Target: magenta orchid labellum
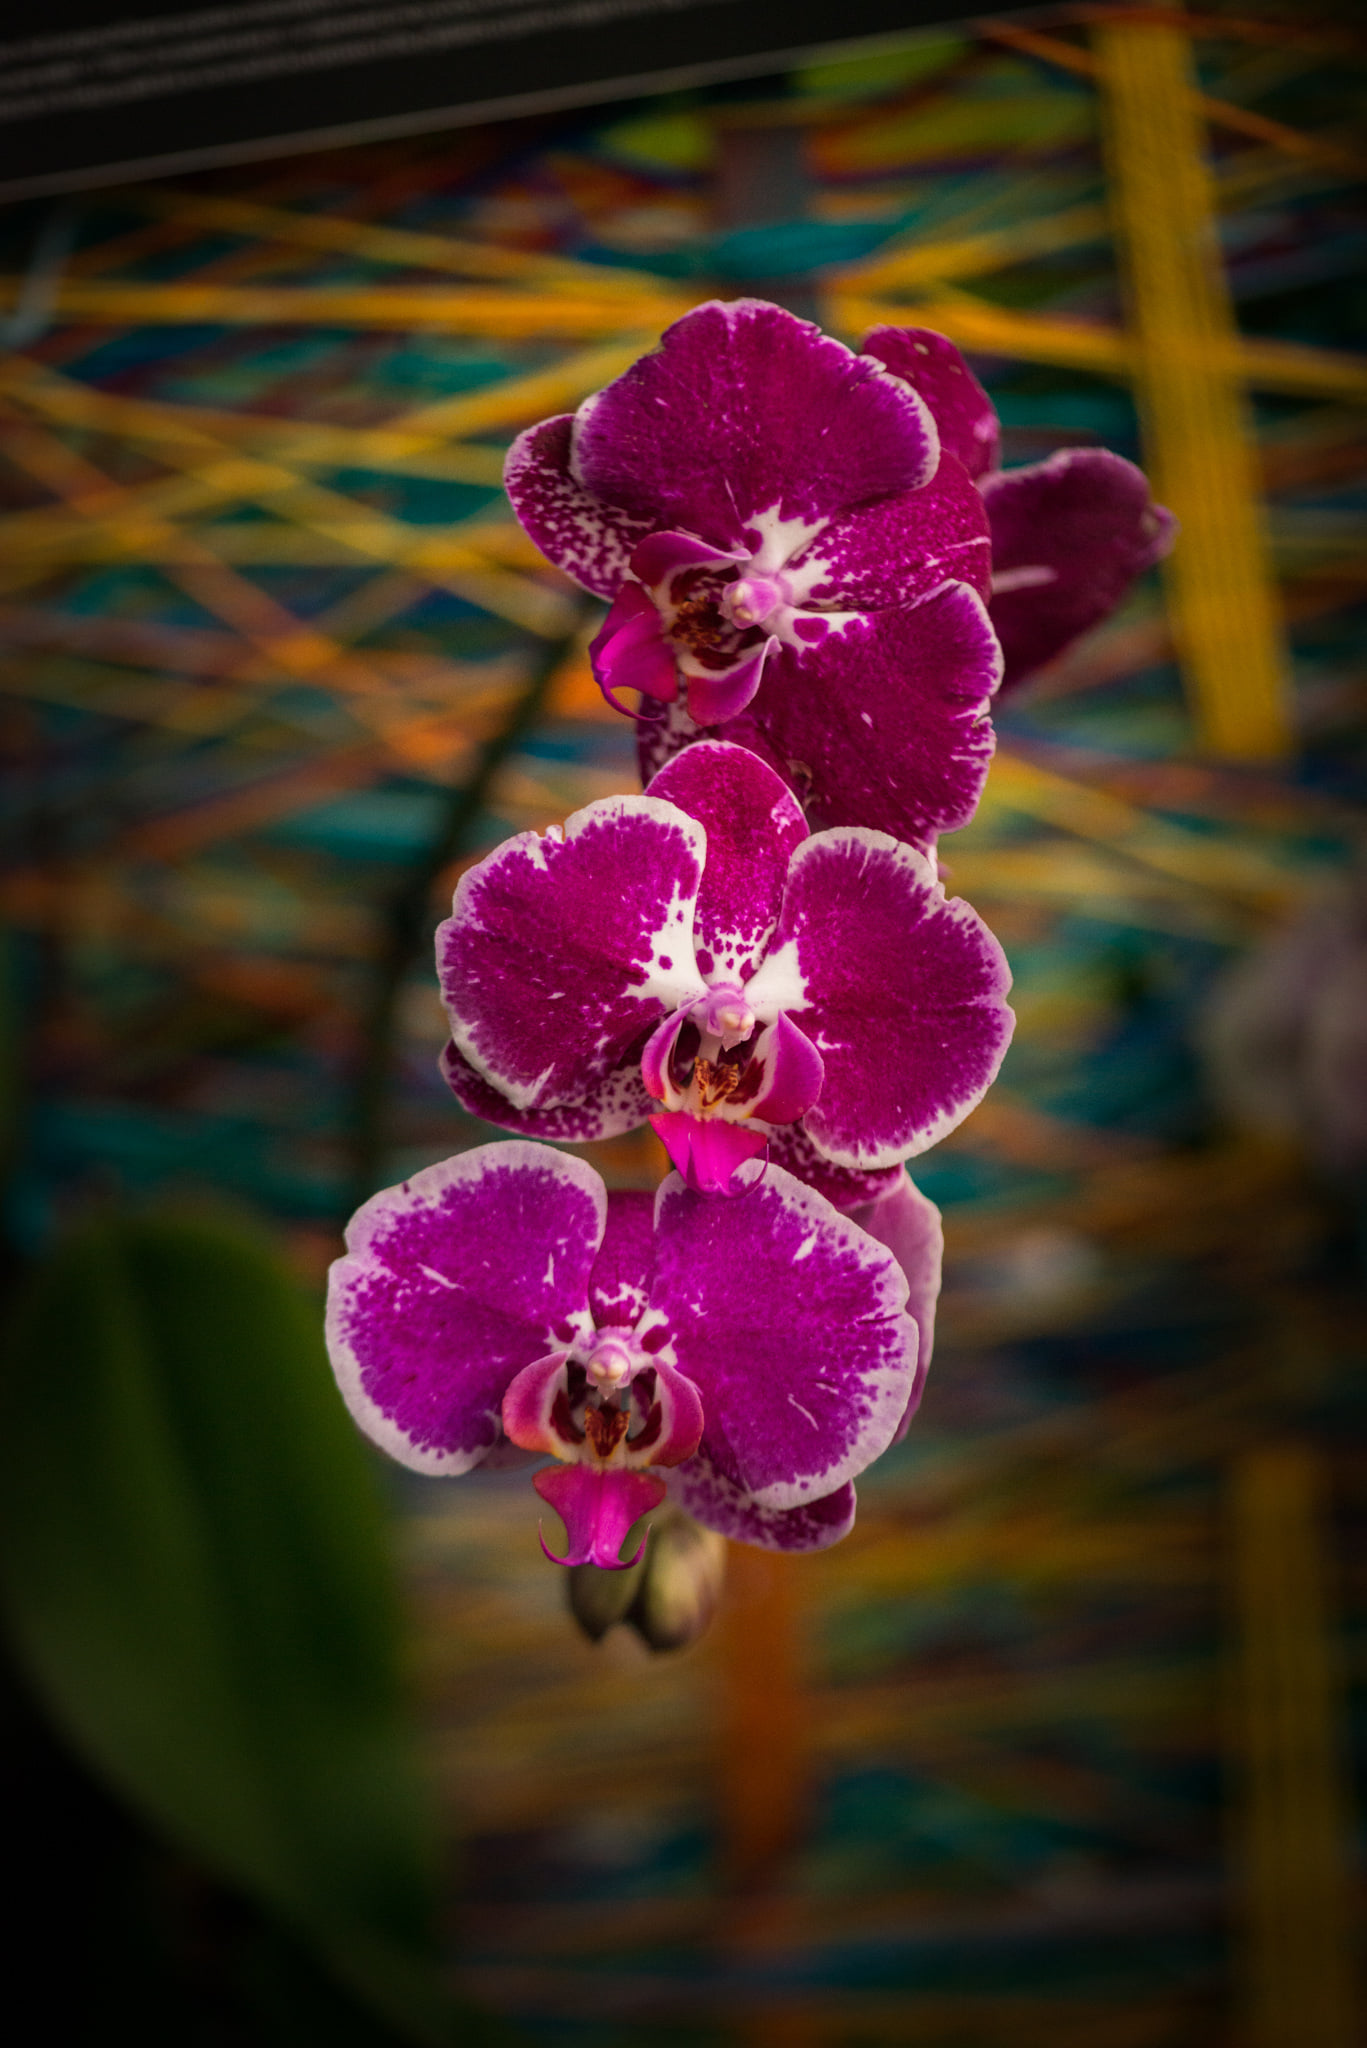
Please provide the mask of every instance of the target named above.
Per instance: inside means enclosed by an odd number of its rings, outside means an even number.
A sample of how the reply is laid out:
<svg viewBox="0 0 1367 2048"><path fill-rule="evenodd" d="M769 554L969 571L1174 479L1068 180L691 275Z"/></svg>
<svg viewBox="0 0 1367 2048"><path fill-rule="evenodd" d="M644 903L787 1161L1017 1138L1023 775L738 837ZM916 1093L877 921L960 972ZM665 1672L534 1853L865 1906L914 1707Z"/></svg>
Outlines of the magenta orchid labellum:
<svg viewBox="0 0 1367 2048"><path fill-rule="evenodd" d="M740 1165L766 1152L772 1132L796 1124L821 1160L857 1172L891 1168L943 1137L977 1104L996 1073L1010 1036L1009 970L996 940L965 903L948 899L923 854L882 834L848 826L810 834L796 799L766 763L736 745L714 741L689 747L658 773L645 797L602 799L568 819L561 835L514 837L460 880L451 917L438 933L439 976L453 1034L445 1072L468 1109L534 1136L600 1139L649 1118L689 1184L719 1194L737 1186Z"/></svg>
<svg viewBox="0 0 1367 2048"><path fill-rule="evenodd" d="M910 1188L889 1228L915 1279L910 1284L895 1253L789 1174L770 1168L738 1203L710 1201L671 1176L655 1194L609 1194L588 1164L547 1147L512 1140L462 1154L372 1198L355 1217L330 1279L327 1342L344 1396L361 1429L399 1461L423 1472L457 1474L520 1450L552 1457L532 1482L567 1527L566 1563L618 1568L627 1531L670 1491L695 1518L743 1540L778 1549L817 1549L839 1538L854 1519L853 1481L903 1428L923 1378L917 1311L929 1325L937 1273L938 1217Z"/></svg>

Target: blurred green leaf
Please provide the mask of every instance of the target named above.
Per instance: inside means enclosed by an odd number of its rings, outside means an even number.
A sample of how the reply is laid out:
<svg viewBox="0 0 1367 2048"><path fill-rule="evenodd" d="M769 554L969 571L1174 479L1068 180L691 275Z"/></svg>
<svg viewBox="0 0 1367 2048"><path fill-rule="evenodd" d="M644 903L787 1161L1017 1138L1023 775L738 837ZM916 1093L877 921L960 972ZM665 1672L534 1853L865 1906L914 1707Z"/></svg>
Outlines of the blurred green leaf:
<svg viewBox="0 0 1367 2048"><path fill-rule="evenodd" d="M441 1986L434 1929L438 1843L417 1777L400 1687L398 1614L384 1522L367 1456L338 1399L323 1351L318 1316L264 1246L213 1221L142 1219L104 1221L69 1242L38 1276L14 1328L0 1398L0 1587L20 1654L59 1723L120 1792L193 1855L255 1895L310 1939L336 1975L412 2040L450 2041L454 2016Z"/></svg>

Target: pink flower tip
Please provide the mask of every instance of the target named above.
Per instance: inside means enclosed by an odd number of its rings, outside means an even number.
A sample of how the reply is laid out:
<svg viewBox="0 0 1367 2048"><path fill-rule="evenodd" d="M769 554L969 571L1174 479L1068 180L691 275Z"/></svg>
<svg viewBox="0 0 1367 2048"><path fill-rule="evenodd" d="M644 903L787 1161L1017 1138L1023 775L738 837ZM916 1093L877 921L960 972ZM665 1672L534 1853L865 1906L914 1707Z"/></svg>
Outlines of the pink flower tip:
<svg viewBox="0 0 1367 2048"><path fill-rule="evenodd" d="M673 1164L688 1185L701 1193L735 1194L747 1183L739 1173L741 1166L767 1152L768 1134L748 1124L719 1118L698 1119L682 1111L660 1111L647 1119L665 1146Z"/></svg>
<svg viewBox="0 0 1367 2048"><path fill-rule="evenodd" d="M665 1498L665 1482L650 1473L627 1469L596 1470L584 1464L558 1464L534 1474L533 1486L563 1520L568 1536L567 1555L558 1558L540 1537L543 1552L550 1561L567 1567L589 1563L603 1570L625 1570L638 1562L645 1549L644 1537L634 1556L623 1561L618 1553L631 1526Z"/></svg>

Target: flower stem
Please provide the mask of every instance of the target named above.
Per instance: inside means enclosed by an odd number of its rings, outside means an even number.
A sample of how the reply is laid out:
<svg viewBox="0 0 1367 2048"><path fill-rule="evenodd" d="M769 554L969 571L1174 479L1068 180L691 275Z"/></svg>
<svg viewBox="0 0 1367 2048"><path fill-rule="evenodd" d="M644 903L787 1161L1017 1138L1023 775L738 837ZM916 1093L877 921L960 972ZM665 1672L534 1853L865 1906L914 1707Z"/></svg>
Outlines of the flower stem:
<svg viewBox="0 0 1367 2048"><path fill-rule="evenodd" d="M348 1216L383 1181L388 1142L388 1112L394 1066L399 1000L405 977L424 946L429 946L435 923L431 899L440 875L467 850L471 833L505 762L541 714L555 676L572 651L595 605L587 596L578 602L572 628L540 650L525 688L505 725L484 745L472 777L453 793L438 831L391 903L375 973L351 1105L350 1128L350 1179L345 1212Z"/></svg>

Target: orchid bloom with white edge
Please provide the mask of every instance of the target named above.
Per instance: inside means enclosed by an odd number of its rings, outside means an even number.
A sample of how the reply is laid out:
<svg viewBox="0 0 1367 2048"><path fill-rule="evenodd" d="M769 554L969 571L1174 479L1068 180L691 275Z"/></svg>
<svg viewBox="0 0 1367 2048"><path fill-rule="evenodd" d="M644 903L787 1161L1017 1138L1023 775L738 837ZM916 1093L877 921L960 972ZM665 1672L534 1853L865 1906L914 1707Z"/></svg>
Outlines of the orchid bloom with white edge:
<svg viewBox="0 0 1367 2048"><path fill-rule="evenodd" d="M990 589L987 520L982 498L956 455L944 452L930 407L906 381L776 306L744 299L700 306L667 330L658 348L569 415L530 428L509 451L505 485L520 523L552 562L613 605L590 655L609 702L634 689L657 728L643 741L651 768L701 732L744 718L743 738L790 780L823 823L867 825L922 845L973 815L993 746L988 704L1000 676L1000 653L983 605Z"/></svg>
<svg viewBox="0 0 1367 2048"><path fill-rule="evenodd" d="M846 1533L854 1517L853 1481L899 1434L918 1396L930 1345L919 1342L918 1317L928 1323L938 1282L938 1214L907 1182L889 1224L898 1255L791 1176L771 1167L734 1203L706 1199L672 1175L655 1194L610 1194L584 1161L516 1139L461 1154L373 1197L354 1217L330 1277L326 1337L343 1396L361 1429L400 1463L430 1474L459 1474L515 1448L555 1459L532 1482L567 1527L567 1554L552 1561L617 1569L628 1530L670 1492L699 1521L746 1542L786 1551L822 1548Z"/></svg>
<svg viewBox="0 0 1367 2048"><path fill-rule="evenodd" d="M470 1112L527 1135L580 1141L614 1135L649 1118L688 1184L705 1191L736 1192L741 1165L765 1153L772 1133L801 1131L798 1149L856 1175L892 1168L939 1140L974 1108L994 1078L1010 1036L1009 969L997 941L967 904L947 897L922 853L879 832L847 827L811 834L793 792L757 757L730 743L704 742L686 748L659 773L645 796L602 799L571 816L559 834L515 836L462 877L436 943L439 977L452 1032L443 1071Z"/></svg>

